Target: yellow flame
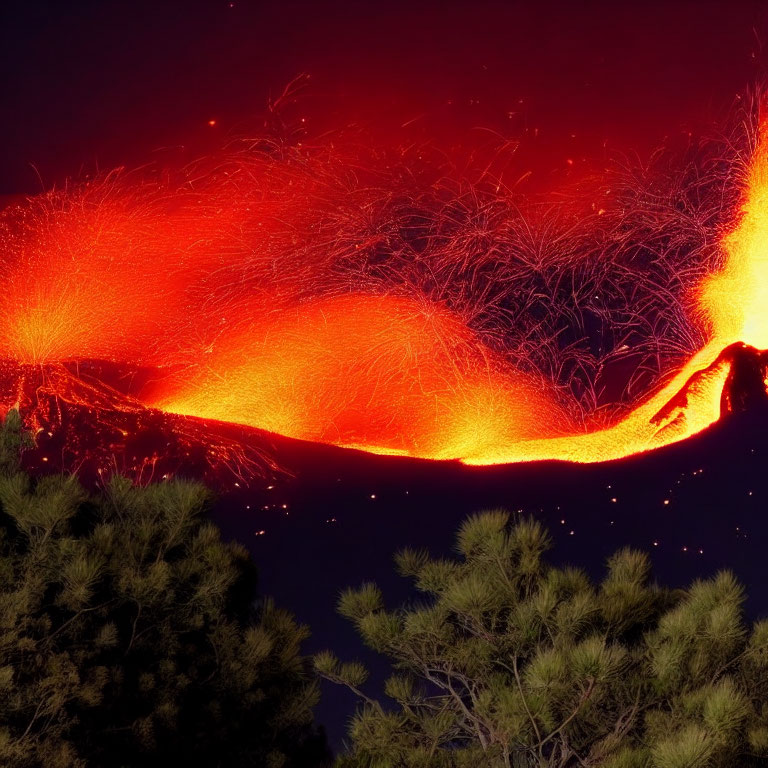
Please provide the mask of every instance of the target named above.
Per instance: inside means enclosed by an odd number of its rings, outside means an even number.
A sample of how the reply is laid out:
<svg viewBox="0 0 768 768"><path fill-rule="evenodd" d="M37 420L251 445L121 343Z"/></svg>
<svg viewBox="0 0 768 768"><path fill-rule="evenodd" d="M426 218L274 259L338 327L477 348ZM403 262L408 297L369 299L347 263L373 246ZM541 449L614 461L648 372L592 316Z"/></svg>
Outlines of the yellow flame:
<svg viewBox="0 0 768 768"><path fill-rule="evenodd" d="M748 171L745 195L736 227L722 240L727 259L722 270L706 279L701 287L699 298L700 308L711 329L713 345L725 346L736 341L742 341L760 349L768 349L768 120L761 125L760 139Z"/></svg>

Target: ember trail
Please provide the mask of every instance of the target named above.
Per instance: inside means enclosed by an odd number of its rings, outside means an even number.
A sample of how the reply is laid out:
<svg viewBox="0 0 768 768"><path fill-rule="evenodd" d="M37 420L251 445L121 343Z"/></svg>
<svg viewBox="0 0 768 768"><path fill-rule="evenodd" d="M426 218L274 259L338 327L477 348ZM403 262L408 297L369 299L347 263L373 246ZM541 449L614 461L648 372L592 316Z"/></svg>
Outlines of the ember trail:
<svg viewBox="0 0 768 768"><path fill-rule="evenodd" d="M616 176L589 199L546 205L485 179L424 172L407 151L369 153L332 146L307 149L270 146L231 152L159 180L119 171L91 183L50 192L5 209L0 216L0 274L7 289L0 298L0 354L4 359L3 406L21 405L31 423L42 430L41 399L22 393L32 370L39 370L45 393L99 412L157 412L235 423L287 436L376 452L481 464L551 459L591 462L618 458L684 439L705 428L740 403L739 384L750 365L764 381L766 365L758 350L768 348L768 121L727 146L703 145L685 163ZM95 360L129 370L120 388L93 375ZM80 363L91 370L87 384L78 385Z"/></svg>

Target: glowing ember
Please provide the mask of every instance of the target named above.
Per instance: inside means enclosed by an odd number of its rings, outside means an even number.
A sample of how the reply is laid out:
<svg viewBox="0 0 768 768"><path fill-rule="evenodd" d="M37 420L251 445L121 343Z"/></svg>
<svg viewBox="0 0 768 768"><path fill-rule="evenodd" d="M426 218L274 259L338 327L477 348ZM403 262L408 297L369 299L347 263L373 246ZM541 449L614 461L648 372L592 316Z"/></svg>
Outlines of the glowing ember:
<svg viewBox="0 0 768 768"><path fill-rule="evenodd" d="M35 366L44 371L44 392L98 413L159 411L251 426L292 437L385 453L483 464L548 459L588 462L617 458L684 439L719 419L723 386L734 387L736 360L759 359L738 341L764 350L768 343L768 123L764 125L746 177L741 217L722 241L724 260L717 266L682 242L651 264L634 257L619 224L608 237L610 211L597 210L606 245L588 245L588 226L575 232L571 223L520 215L516 201L506 191L405 174L407 156L395 167L355 168L350 156L268 149L238 153L210 166L188 169L179 182L142 180L116 173L98 183L41 196L2 212L0 352L21 383ZM101 360L150 373L120 392L82 380L75 366ZM22 404L32 425L41 426L40 399L20 397L22 384L5 387L4 407ZM620 364L634 367L608 409L603 395ZM637 395L638 380L655 394Z"/></svg>

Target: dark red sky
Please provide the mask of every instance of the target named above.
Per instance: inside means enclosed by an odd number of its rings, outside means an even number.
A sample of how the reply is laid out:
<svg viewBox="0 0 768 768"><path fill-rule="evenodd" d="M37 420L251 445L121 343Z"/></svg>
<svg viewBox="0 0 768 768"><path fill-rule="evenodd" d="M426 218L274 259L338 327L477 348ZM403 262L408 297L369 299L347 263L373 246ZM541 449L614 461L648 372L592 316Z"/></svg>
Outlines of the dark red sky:
<svg viewBox="0 0 768 768"><path fill-rule="evenodd" d="M0 193L34 191L41 186L30 164L35 164L46 185L94 168L146 162L162 146L185 144L193 153L243 128L292 77L304 71L313 77L305 108L310 125L317 130L354 123L379 124L389 136L401 122L420 117L408 130L441 140L464 141L476 126L487 126L511 135L521 127L538 128L546 147L555 146L553 166L568 154L572 133L583 153L607 140L611 148L645 150L667 135L721 116L738 92L760 81L765 71L768 13L765 2L741 0L733 2L464 2L409 0L385 2L222 0L5 0L1 14L2 99Z"/></svg>

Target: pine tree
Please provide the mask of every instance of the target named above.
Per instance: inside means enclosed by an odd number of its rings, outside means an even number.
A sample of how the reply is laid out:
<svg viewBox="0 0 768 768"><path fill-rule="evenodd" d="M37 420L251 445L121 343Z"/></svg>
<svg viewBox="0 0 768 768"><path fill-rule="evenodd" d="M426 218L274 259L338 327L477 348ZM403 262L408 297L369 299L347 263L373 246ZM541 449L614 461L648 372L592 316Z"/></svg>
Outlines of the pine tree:
<svg viewBox="0 0 768 768"><path fill-rule="evenodd" d="M21 435L19 418L13 411L0 430L0 765L12 768L148 768L173 765L281 767L319 765L325 750L311 723L318 690L299 648L308 631L268 600L256 600L254 567L243 547L222 542L218 531L203 515L209 493L197 483L175 481L138 488L122 477L114 477L102 493L90 496L73 476L53 476L35 480L18 470L18 452L28 440Z"/></svg>
<svg viewBox="0 0 768 768"><path fill-rule="evenodd" d="M421 598L396 610L386 610L380 590L373 583L342 593L338 610L354 623L365 644L390 658L393 672L386 684L384 702L365 694L366 668L357 662L341 663L330 651L316 656L314 665L322 677L355 690L362 702L351 724L349 754L339 760L340 768L738 768L768 764L768 621L748 627L742 618L743 590L731 574L724 572L676 592L653 585L647 556L625 549L608 560L606 577L596 585L580 570L549 566L543 557L551 543L545 530L535 520L513 520L504 512L486 512L467 519L457 534L457 556L435 559L422 551L405 550L395 558L401 574L411 579Z"/></svg>

